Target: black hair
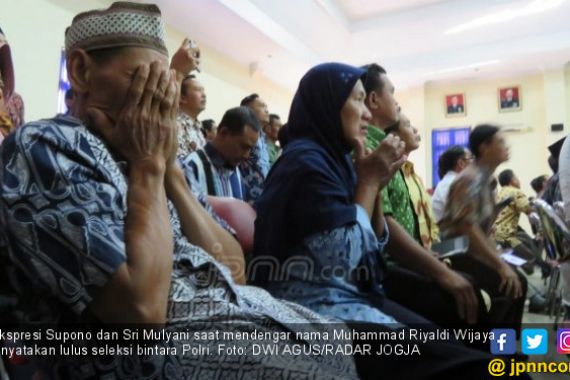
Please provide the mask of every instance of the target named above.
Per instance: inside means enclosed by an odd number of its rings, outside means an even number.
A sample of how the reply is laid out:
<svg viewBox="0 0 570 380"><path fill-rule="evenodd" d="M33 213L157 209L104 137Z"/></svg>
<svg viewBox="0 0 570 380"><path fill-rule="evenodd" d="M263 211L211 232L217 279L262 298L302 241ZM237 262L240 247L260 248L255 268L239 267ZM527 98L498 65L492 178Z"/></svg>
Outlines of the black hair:
<svg viewBox="0 0 570 380"><path fill-rule="evenodd" d="M439 158L438 165L438 174L440 178L443 178L447 173L455 168L459 160L465 157L466 153L465 148L462 146L457 145L451 147L444 152Z"/></svg>
<svg viewBox="0 0 570 380"><path fill-rule="evenodd" d="M558 159L552 155L551 154L548 158L548 162L549 166L553 172L553 173L557 173L558 172L559 164Z"/></svg>
<svg viewBox="0 0 570 380"><path fill-rule="evenodd" d="M186 83L187 81L196 79L196 76L192 74L188 74L190 75L186 75L181 82L181 95L183 96L187 95L186 87Z"/></svg>
<svg viewBox="0 0 570 380"><path fill-rule="evenodd" d="M270 114L269 117L269 124L271 124L274 122L272 121L278 120L280 119L279 115L275 114Z"/></svg>
<svg viewBox="0 0 570 380"><path fill-rule="evenodd" d="M387 74L386 70L381 66L375 63L371 63L360 67L367 72L363 75L362 80L367 96L373 91L381 92L384 86L384 82L381 78L381 74Z"/></svg>
<svg viewBox="0 0 570 380"><path fill-rule="evenodd" d="M212 119L206 119L201 122L202 128L203 129L206 131L211 131L214 125L215 125L215 121Z"/></svg>
<svg viewBox="0 0 570 380"><path fill-rule="evenodd" d="M469 147L471 151L476 158L480 158L480 154L479 149L482 144L487 143L494 137L494 135L500 131L499 127L493 125L487 124L483 124L475 127L471 133L469 137Z"/></svg>
<svg viewBox="0 0 570 380"><path fill-rule="evenodd" d="M530 183L531 186L536 193L538 193L543 190L544 185L545 181L546 183L547 177L546 175L542 175L533 179Z"/></svg>
<svg viewBox="0 0 570 380"><path fill-rule="evenodd" d="M240 105L241 106L250 106L255 100L259 98L259 95L255 93L249 95L241 100Z"/></svg>
<svg viewBox="0 0 570 380"><path fill-rule="evenodd" d="M74 96L72 88L69 88L65 93L65 99L68 100L73 99L73 94Z"/></svg>
<svg viewBox="0 0 570 380"><path fill-rule="evenodd" d="M384 128L384 133L387 134L394 133L398 133L400 126L401 125L400 120L396 121L396 122L385 129Z"/></svg>
<svg viewBox="0 0 570 380"><path fill-rule="evenodd" d="M254 112L250 108L242 106L238 106L227 110L220 121L218 129L226 128L230 133L237 134L242 134L246 125L253 129L254 131L259 132L261 128L258 120Z"/></svg>
<svg viewBox="0 0 570 380"><path fill-rule="evenodd" d="M507 169L502 171L499 175L498 180L499 178L499 184L503 187L509 185L512 181L515 176L513 171L511 169Z"/></svg>

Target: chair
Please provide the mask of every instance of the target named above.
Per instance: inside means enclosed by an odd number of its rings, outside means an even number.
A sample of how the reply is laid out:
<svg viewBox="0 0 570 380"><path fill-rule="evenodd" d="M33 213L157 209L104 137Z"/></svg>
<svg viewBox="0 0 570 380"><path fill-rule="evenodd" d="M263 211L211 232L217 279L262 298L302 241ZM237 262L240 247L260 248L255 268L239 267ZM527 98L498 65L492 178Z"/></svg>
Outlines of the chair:
<svg viewBox="0 0 570 380"><path fill-rule="evenodd" d="M235 231L238 240L245 254L253 252L254 232L254 224L256 217L256 211L247 203L238 199L229 197L224 197L208 196L208 200L216 214L226 221Z"/></svg>
<svg viewBox="0 0 570 380"><path fill-rule="evenodd" d="M542 227L540 221L540 219L539 214L533 211L528 216L529 222L531 226L532 231L535 236L541 234L542 232Z"/></svg>
<svg viewBox="0 0 570 380"><path fill-rule="evenodd" d="M550 316L555 316L555 325L559 318L560 311L564 308L561 307L563 301L561 287L561 281L560 264L570 259L570 231L560 216L552 207L542 200L535 200L535 206L541 222L543 235L545 240L545 246L549 247L553 259L557 260L558 263L554 269L548 285L546 297L549 304L548 309ZM565 282L570 281L570 278L566 279L561 280Z"/></svg>

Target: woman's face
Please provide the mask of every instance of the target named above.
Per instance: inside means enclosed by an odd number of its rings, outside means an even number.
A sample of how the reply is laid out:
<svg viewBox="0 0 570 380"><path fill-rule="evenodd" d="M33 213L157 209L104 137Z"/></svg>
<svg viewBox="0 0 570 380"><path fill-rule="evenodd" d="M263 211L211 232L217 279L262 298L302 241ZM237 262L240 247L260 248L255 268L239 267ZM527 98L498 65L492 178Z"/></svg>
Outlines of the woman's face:
<svg viewBox="0 0 570 380"><path fill-rule="evenodd" d="M410 153L414 151L419 148L421 137L419 134L417 129L411 125L411 123L407 116L400 114L400 121L398 130L397 134L400 138L405 144L407 153Z"/></svg>
<svg viewBox="0 0 570 380"><path fill-rule="evenodd" d="M340 113L341 119L343 136L345 141L353 150L359 143L363 143L367 135L368 126L372 115L364 103L366 94L361 80L358 80L352 90L350 94L342 108Z"/></svg>

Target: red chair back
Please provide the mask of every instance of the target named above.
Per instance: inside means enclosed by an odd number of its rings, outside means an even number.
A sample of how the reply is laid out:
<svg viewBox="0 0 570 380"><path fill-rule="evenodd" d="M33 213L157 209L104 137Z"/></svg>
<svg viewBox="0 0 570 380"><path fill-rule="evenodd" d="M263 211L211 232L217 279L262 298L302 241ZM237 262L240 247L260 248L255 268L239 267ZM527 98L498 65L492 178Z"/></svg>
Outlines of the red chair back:
<svg viewBox="0 0 570 380"><path fill-rule="evenodd" d="M256 217L256 212L249 204L239 199L228 197L224 197L208 196L208 199L214 211L232 227L236 232L237 238L245 254L246 253L252 252L254 239L254 224Z"/></svg>

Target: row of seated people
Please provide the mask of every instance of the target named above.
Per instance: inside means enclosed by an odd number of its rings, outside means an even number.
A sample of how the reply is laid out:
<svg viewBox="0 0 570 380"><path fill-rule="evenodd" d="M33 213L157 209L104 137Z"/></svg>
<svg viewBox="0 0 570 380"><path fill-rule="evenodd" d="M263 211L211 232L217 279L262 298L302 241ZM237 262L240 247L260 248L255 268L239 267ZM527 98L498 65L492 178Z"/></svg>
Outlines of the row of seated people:
<svg viewBox="0 0 570 380"><path fill-rule="evenodd" d="M426 246L422 227L406 219L401 194L408 155L419 145L418 135L394 100L394 88L383 68L375 64L360 68L338 63L319 64L304 75L293 99L286 129L287 145L267 176L256 164L257 182L238 186L226 172L215 178L197 175L197 152L181 152L178 125L181 82L199 65L199 48L186 41L169 64L160 12L157 6L120 2L105 10L78 14L66 33L67 68L74 95L73 114L28 123L9 135L1 146L2 241L10 287L18 299L18 321L23 324L152 323L186 331L213 332L220 330L275 333L300 332L307 328L328 332L333 326L361 331L406 331L412 324L429 330L438 325L461 327L520 326L526 288L525 278L501 260L486 233L493 208L489 183L493 170L509 157L504 138L497 126L476 127L469 142L477 160L453 183L441 225L442 236L468 235L472 248L470 254L443 264ZM66 356L43 358L42 368L53 378L133 377L162 378L373 378L402 376L409 379L485 377L490 356L453 340L422 343L420 356L381 357L366 355L310 355L290 356L254 355L251 340L242 340L243 356L213 349L218 341L203 342L212 346L211 354L191 353L172 355L94 357ZM246 281L244 252L235 238L236 231L215 214L205 194L223 180L233 191L249 193L243 199L255 198L256 220L251 262L262 263ZM239 139L240 145L225 146L236 160L227 162L230 169L253 158L259 140L260 120L248 104L228 110L220 122L218 137ZM309 336L300 342L288 337L277 344L313 344L315 340Z"/></svg>

